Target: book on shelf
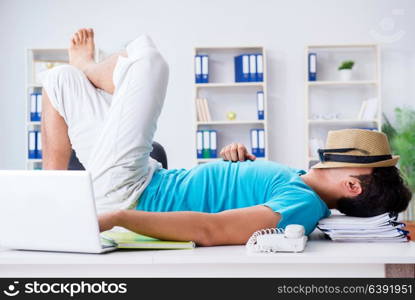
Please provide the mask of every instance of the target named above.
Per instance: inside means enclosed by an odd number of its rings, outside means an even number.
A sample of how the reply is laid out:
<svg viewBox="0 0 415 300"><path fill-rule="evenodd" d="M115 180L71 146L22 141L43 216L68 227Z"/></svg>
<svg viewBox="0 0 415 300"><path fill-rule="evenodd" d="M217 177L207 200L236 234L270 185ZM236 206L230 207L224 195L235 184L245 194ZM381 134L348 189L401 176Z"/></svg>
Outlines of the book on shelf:
<svg viewBox="0 0 415 300"><path fill-rule="evenodd" d="M199 122L211 122L212 120L209 107L208 102L206 98L197 98L196 101L197 118Z"/></svg>
<svg viewBox="0 0 415 300"><path fill-rule="evenodd" d="M378 99L376 98L372 98L365 100L362 102L358 116L358 119L361 120L371 121L375 119L376 119L378 112Z"/></svg>
<svg viewBox="0 0 415 300"><path fill-rule="evenodd" d="M200 101L200 98L198 98L194 101L196 102L196 107L197 119L198 121L202 121L205 120L205 115L204 117L203 112Z"/></svg>
<svg viewBox="0 0 415 300"><path fill-rule="evenodd" d="M404 242L408 241L408 233L410 233L402 228L406 225L397 221L397 215L386 213L380 215L371 217L353 217L340 214L335 214L327 218L320 220L317 227L327 235L331 240L341 242Z"/></svg>

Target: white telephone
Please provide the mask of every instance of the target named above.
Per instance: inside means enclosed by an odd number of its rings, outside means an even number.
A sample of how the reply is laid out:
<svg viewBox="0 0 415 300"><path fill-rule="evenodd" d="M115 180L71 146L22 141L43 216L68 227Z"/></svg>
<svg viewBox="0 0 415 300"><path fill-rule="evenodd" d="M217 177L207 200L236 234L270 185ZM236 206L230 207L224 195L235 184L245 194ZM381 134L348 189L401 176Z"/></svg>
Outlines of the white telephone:
<svg viewBox="0 0 415 300"><path fill-rule="evenodd" d="M256 232L251 236L246 245L247 249L254 252L301 252L304 250L307 240L307 236L304 235L305 231L304 227L301 225L294 224L286 226L285 230L280 228L276 228L264 229Z"/></svg>

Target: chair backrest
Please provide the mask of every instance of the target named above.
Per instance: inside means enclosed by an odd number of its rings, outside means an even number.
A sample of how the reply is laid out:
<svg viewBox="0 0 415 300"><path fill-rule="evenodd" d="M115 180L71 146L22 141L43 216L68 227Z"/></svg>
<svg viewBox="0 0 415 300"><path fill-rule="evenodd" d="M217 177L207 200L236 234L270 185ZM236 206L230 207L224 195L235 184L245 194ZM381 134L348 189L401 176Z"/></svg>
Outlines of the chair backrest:
<svg viewBox="0 0 415 300"><path fill-rule="evenodd" d="M163 168L166 169L168 168L167 155L163 146L156 142L153 142L152 147L153 145L153 149L150 155L151 157L161 163ZM76 155L76 153L73 149L71 156L68 166L68 170L85 170L84 166L81 164Z"/></svg>

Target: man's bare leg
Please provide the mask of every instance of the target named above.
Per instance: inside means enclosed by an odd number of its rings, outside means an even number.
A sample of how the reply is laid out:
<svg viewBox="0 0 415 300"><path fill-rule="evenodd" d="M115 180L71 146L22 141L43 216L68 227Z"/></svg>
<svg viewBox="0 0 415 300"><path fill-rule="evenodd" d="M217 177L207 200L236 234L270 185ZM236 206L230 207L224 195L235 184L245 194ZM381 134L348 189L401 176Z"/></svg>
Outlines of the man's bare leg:
<svg viewBox="0 0 415 300"><path fill-rule="evenodd" d="M68 165L72 150L71 144L68 134L68 128L66 123L62 116L58 113L52 105L46 91L44 89L42 102L43 106L41 130L42 130L43 160L43 169L50 170L66 170ZM103 62L98 64L94 60L94 52L95 50L93 33L93 29L82 29L75 33L71 41L69 51L70 63L84 72L93 85L107 92L112 94L115 88L112 79L112 74L119 55L123 53L111 56Z"/></svg>
<svg viewBox="0 0 415 300"><path fill-rule="evenodd" d="M67 170L72 149L68 134L68 130L66 122L54 108L50 102L50 100L45 90L42 91L42 123L41 123L43 154L43 169L48 170Z"/></svg>
<svg viewBox="0 0 415 300"><path fill-rule="evenodd" d="M112 78L115 66L120 55L126 56L126 52L117 53L109 57L100 63L95 63L94 58L95 47L94 42L94 34L92 29L82 29L75 33L71 41L69 51L70 64L83 71L94 86L111 94L114 92L115 87ZM43 169L50 170L66 170L71 156L72 148L68 134L68 128L66 123L62 116L58 113L52 105L46 92L44 89L42 102L43 106L41 131L42 129L43 161Z"/></svg>
<svg viewBox="0 0 415 300"><path fill-rule="evenodd" d="M115 87L112 78L114 69L119 56L126 56L126 52L115 53L100 63L96 63L94 60L95 47L94 40L94 34L93 29L89 28L90 29L81 29L75 33L71 40L69 51L69 56L70 64L78 68L83 71L94 86L107 92L108 93L113 94Z"/></svg>

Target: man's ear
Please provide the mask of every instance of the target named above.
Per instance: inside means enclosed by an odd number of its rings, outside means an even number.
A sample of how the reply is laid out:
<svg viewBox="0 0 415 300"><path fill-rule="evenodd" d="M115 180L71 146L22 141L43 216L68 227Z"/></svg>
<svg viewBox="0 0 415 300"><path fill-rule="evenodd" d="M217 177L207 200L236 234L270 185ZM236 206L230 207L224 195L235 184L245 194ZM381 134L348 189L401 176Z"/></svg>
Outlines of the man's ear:
<svg viewBox="0 0 415 300"><path fill-rule="evenodd" d="M344 188L346 193L347 193L346 197L355 197L361 194L362 192L362 186L359 179L350 176L344 180L343 183Z"/></svg>

